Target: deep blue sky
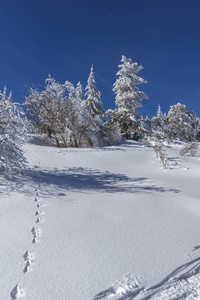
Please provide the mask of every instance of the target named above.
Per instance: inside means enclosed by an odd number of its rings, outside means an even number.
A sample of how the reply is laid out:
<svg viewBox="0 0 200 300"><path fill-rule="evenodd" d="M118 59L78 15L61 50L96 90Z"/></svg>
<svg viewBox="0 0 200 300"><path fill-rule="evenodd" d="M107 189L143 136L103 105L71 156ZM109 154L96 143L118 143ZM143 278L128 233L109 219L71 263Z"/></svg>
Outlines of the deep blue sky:
<svg viewBox="0 0 200 300"><path fill-rule="evenodd" d="M13 101L23 102L29 87L33 84L37 87L44 84L44 80L50 74L61 83L69 79L75 86L79 80L85 88L91 65L94 64L94 69L97 86L102 93L102 100L106 109L114 107L115 95L112 91L112 86L116 79L116 75L122 54L145 67L139 75L147 80L149 84L144 84L139 87L148 94L149 100L143 100L142 114L151 116L156 114L158 103L164 112L168 112L169 106L180 102L186 105L188 109L193 109L200 117L200 0L78 0L1 0L0 15L0 90L6 85L8 89L13 91Z"/></svg>

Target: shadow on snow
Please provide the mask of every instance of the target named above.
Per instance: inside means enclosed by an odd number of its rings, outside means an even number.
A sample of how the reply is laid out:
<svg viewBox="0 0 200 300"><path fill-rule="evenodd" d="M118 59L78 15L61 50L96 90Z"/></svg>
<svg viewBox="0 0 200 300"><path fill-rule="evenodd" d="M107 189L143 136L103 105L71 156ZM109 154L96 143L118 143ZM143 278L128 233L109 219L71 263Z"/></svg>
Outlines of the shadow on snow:
<svg viewBox="0 0 200 300"><path fill-rule="evenodd" d="M123 174L115 174L108 172L103 172L99 170L90 169L86 168L68 168L70 169L59 171L61 170L55 169L50 172L47 170L43 170L27 171L27 175L34 181L40 181L43 186L54 186L61 189L67 190L71 190L79 192L86 192L95 191L111 193L120 192L135 193L139 193L162 192L169 191L177 193L181 191L177 189L169 189L167 190L163 187L156 186L154 182L149 180L148 178L136 177L129 177Z"/></svg>
<svg viewBox="0 0 200 300"><path fill-rule="evenodd" d="M120 192L135 193L145 193L160 192L162 193L168 191L176 193L181 191L177 189L167 189L161 186L157 186L154 181L147 178L139 177L129 177L123 174L116 174L108 172L103 172L103 171L85 168L68 168L70 169L62 170L54 169L53 171L36 169L34 170L26 170L24 174L19 176L4 178L0 184L5 189L1 189L1 192L5 191L10 192L16 190L30 194L29 189L30 185L39 182L45 187L55 187L66 191L69 190L88 193L94 191L110 193Z"/></svg>

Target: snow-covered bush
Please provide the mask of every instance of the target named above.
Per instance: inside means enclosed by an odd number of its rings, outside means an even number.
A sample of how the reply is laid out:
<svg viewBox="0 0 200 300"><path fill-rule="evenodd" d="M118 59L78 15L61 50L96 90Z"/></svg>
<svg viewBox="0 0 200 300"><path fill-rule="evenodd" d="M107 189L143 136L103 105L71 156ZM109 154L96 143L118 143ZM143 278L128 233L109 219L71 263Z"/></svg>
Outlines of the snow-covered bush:
<svg viewBox="0 0 200 300"><path fill-rule="evenodd" d="M24 140L26 131L26 122L22 118L23 112L12 100L12 95L11 93L7 96L6 88L5 87L2 93L0 90L0 168L6 170L7 173L18 171L22 170L26 165L26 160L23 154L22 148L22 144Z"/></svg>
<svg viewBox="0 0 200 300"><path fill-rule="evenodd" d="M105 122L104 125L101 130L101 134L102 146L107 146L118 145L124 142L125 140L122 135L121 132L118 122L112 123L108 121L109 122Z"/></svg>
<svg viewBox="0 0 200 300"><path fill-rule="evenodd" d="M168 169L169 167L169 162L168 157L165 150L164 150L162 142L156 139L152 139L152 137L145 136L143 139L143 142L147 143L146 144L154 149L156 156L156 157L158 161L164 169Z"/></svg>
<svg viewBox="0 0 200 300"><path fill-rule="evenodd" d="M168 158L166 154L166 152L161 145L156 145L154 146L153 147L153 148L156 154L156 156L159 161L163 167L164 169L168 169L169 167L169 162Z"/></svg>

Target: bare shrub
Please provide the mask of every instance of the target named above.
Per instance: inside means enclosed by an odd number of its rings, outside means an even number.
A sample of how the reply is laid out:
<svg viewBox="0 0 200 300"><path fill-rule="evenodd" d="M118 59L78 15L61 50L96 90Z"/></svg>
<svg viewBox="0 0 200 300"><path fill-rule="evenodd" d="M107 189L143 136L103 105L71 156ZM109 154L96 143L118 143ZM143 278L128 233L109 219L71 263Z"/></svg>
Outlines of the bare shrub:
<svg viewBox="0 0 200 300"><path fill-rule="evenodd" d="M153 148L156 154L157 159L159 160L162 165L164 169L168 169L169 167L169 161L165 151L162 146L158 146L157 145L153 146Z"/></svg>
<svg viewBox="0 0 200 300"><path fill-rule="evenodd" d="M180 151L180 155L183 156L185 155L190 156L195 156L197 151L198 145L198 143L196 142L191 142L193 143L188 143L184 145Z"/></svg>

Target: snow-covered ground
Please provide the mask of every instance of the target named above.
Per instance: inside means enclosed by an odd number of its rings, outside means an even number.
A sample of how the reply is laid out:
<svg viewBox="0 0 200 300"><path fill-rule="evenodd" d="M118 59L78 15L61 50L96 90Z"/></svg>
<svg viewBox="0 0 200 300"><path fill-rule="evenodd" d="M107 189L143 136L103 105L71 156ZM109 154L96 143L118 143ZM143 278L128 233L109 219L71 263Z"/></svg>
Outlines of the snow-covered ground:
<svg viewBox="0 0 200 300"><path fill-rule="evenodd" d="M182 144L170 144L165 146L170 165L170 170L163 170L155 160L155 153L152 148L135 142L131 142L120 146L97 149L60 149L32 143L28 143L23 147L29 163L26 176L9 179L1 175L0 220L0 300L16 299L39 300L77 300L186 299L200 299L200 149L196 157L183 157L179 155Z"/></svg>

